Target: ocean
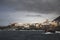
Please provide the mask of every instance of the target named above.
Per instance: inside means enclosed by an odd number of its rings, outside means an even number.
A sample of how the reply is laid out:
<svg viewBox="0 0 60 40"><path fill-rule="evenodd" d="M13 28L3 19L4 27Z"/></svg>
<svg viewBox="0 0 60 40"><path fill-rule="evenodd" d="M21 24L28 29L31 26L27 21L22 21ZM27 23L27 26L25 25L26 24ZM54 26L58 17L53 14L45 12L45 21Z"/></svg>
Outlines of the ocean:
<svg viewBox="0 0 60 40"><path fill-rule="evenodd" d="M26 30L22 30L18 31L0 31L0 40L60 40L60 33L47 34L45 34L45 32L41 30L39 31L33 31L35 30L31 31L33 30L27 31L28 30L24 31Z"/></svg>

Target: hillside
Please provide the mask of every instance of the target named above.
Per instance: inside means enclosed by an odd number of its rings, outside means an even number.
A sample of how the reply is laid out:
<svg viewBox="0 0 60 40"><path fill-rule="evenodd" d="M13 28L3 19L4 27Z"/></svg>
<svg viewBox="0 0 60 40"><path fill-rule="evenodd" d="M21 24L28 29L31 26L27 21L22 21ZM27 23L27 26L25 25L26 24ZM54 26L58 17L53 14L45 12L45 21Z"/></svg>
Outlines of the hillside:
<svg viewBox="0 0 60 40"><path fill-rule="evenodd" d="M60 22L60 16L55 19L53 20L56 21Z"/></svg>

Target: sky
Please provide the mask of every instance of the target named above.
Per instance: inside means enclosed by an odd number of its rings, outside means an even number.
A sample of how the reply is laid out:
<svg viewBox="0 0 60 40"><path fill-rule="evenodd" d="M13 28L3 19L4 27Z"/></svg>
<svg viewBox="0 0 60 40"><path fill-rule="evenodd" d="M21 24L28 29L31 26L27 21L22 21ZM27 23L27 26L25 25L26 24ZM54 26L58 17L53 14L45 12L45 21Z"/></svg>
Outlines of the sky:
<svg viewBox="0 0 60 40"><path fill-rule="evenodd" d="M49 19L51 21L59 16L60 16L60 0L0 0L0 25L9 25L7 24L16 22L21 23L29 23L42 22L47 19Z"/></svg>

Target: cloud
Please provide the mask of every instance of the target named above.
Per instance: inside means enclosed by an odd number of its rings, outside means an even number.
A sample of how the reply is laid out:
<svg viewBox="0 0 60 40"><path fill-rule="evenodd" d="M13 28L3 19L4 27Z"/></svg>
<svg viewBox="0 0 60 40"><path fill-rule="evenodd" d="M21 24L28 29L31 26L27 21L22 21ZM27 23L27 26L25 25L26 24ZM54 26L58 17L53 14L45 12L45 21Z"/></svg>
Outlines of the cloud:
<svg viewBox="0 0 60 40"><path fill-rule="evenodd" d="M26 15L26 17L43 17L40 15Z"/></svg>
<svg viewBox="0 0 60 40"><path fill-rule="evenodd" d="M9 23L12 22L28 22L26 21L30 22L33 21L33 22L37 21L41 21L46 19L47 18L51 20L52 20L57 17L60 16L60 0L0 0L0 21L1 21L0 25L3 24L1 25L5 24L4 25ZM3 19L4 20L1 19L2 17ZM2 21L3 21L3 22L2 23Z"/></svg>
<svg viewBox="0 0 60 40"><path fill-rule="evenodd" d="M22 11L20 10L24 11L22 10L26 11L24 10L29 11L40 12L45 13L56 12L60 13L60 0L0 0L1 3L0 4L3 5L8 6L10 8L14 8L14 10L18 11Z"/></svg>

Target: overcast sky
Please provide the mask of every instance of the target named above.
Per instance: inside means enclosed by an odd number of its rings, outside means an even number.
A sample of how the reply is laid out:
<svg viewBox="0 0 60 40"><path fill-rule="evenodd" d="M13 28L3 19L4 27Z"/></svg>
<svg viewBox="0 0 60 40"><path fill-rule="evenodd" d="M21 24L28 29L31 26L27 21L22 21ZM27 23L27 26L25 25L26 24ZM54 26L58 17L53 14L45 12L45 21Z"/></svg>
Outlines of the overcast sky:
<svg viewBox="0 0 60 40"><path fill-rule="evenodd" d="M52 20L59 16L60 16L60 0L0 0L0 25L8 25L9 23L18 22L24 23L25 22L41 22L45 20L46 19Z"/></svg>

